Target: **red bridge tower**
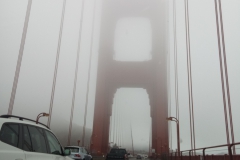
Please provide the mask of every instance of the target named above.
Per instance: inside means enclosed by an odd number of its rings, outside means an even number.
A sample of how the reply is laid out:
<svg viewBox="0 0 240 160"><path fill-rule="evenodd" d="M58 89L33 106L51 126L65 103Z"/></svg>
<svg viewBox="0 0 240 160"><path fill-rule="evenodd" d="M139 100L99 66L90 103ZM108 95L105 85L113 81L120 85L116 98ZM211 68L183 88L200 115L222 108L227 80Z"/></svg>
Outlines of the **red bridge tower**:
<svg viewBox="0 0 240 160"><path fill-rule="evenodd" d="M152 130L152 148L154 148L156 153L159 154L168 152L168 122L165 120L168 115L167 84L167 56L168 46L167 37L168 33L167 24L167 1L163 0L104 0L103 4L101 21L100 40L97 81L95 105L93 130L91 142L91 151L95 154L104 154L108 152L109 130L110 117L112 113L113 98L117 89L122 87L139 88L143 88L147 91L151 108ZM152 59L148 61L136 62L124 61L117 61L113 59L114 51L114 36L117 23L120 18L127 18L129 17L138 17L148 18L151 24L152 40L152 48L151 53Z"/></svg>

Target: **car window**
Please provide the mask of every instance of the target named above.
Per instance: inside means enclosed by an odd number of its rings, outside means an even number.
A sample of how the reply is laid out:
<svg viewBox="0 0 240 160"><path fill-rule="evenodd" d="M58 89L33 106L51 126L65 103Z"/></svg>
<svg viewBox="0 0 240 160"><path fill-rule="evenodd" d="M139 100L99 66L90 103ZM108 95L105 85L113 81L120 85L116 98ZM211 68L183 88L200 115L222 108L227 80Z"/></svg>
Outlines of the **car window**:
<svg viewBox="0 0 240 160"><path fill-rule="evenodd" d="M31 140L32 141L32 145L33 151L43 153L47 153L46 141L45 140L44 136L43 131L42 129L38 127L28 126L29 131Z"/></svg>
<svg viewBox="0 0 240 160"><path fill-rule="evenodd" d="M56 138L51 132L47 131L46 132L47 139L50 147L50 152L53 154L62 155L62 153L61 146Z"/></svg>
<svg viewBox="0 0 240 160"><path fill-rule="evenodd" d="M82 152L86 154L87 153L85 149L86 148L82 148Z"/></svg>
<svg viewBox="0 0 240 160"><path fill-rule="evenodd" d="M111 153L118 154L126 154L126 150L124 149L113 149L109 152Z"/></svg>
<svg viewBox="0 0 240 160"><path fill-rule="evenodd" d="M79 152L79 148L71 147L65 147L65 149L68 149L72 152Z"/></svg>
<svg viewBox="0 0 240 160"><path fill-rule="evenodd" d="M19 126L18 124L6 123L2 125L2 127L0 135L0 139L1 141L13 146L17 147L19 142Z"/></svg>
<svg viewBox="0 0 240 160"><path fill-rule="evenodd" d="M27 126L23 126L23 150L28 151L33 151L32 144L29 131Z"/></svg>

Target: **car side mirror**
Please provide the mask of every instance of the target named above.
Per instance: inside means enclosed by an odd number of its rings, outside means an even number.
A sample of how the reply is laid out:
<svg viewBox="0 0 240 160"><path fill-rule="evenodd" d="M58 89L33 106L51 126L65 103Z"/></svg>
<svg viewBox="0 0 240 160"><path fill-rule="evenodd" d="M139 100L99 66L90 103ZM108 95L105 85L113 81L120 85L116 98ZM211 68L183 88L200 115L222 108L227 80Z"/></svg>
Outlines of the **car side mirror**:
<svg viewBox="0 0 240 160"><path fill-rule="evenodd" d="M64 151L64 155L67 156L71 154L71 153L70 149L65 149Z"/></svg>

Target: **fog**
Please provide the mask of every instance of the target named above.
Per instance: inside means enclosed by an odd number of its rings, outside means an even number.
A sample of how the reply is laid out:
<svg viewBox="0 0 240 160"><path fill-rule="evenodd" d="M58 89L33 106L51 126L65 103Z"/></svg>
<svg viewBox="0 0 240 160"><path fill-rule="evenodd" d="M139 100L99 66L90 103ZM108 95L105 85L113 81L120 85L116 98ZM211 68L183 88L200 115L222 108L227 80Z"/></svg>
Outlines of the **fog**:
<svg viewBox="0 0 240 160"><path fill-rule="evenodd" d="M103 0L96 0L96 7L94 11L94 0L85 0L84 7L81 0L67 0L64 21L56 86L53 106L51 128L61 140L62 145L66 145L70 116L74 83L75 63L77 55L78 38L81 16L81 11L83 6L83 22L80 46L80 52L74 112L73 113L73 129L72 144L77 144L77 140L81 139L85 108L87 88L88 66L91 63L86 125L86 137L88 142L91 135L93 123L99 49L102 6ZM221 83L216 24L214 0L189 0L189 27L191 47L192 77L196 148L223 144L227 144L224 117L224 112ZM50 101L60 25L63 1L56 0L48 1L41 1L33 0L19 79L13 110L13 114L33 119L41 112L49 112ZM149 151L149 144L151 125L149 96L143 88L119 88L114 96L110 128L109 142L116 142L116 136L122 136L121 145L131 150L131 132L130 127L132 126L134 149ZM0 0L0 115L7 114L12 88L28 1ZM230 91L235 142L240 142L240 110L239 106L240 102L240 62L240 30L240 0L222 0L223 19ZM151 54L153 37L149 20L144 17L128 17L119 20L115 32L114 52L113 59L121 61L147 61L152 58ZM179 116L180 126L181 150L191 149L190 136L187 67L186 42L184 0L176 0L176 24L178 71ZM160 0L166 2L168 9L168 36L166 40L168 41L169 71L168 83L170 84L169 97L169 115L176 117L174 57L173 12L173 0ZM177 146L176 131L176 124L171 122L169 140L171 150L176 150ZM93 33L92 58L89 62L91 50L91 37ZM47 123L47 118L41 118L40 122ZM95 13L94 23L91 22ZM239 148L236 153L240 153Z"/></svg>

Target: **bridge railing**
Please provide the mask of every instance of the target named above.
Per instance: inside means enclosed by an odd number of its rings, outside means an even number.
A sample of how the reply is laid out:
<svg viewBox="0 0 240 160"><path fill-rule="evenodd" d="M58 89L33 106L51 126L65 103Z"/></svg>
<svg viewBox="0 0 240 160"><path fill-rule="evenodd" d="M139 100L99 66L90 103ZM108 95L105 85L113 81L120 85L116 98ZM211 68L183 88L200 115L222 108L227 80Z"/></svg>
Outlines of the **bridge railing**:
<svg viewBox="0 0 240 160"><path fill-rule="evenodd" d="M233 146L238 145L240 145L240 142L235 143L229 144L228 144L213 146L208 147L200 148L189 150L185 150L180 152L180 156L179 157L177 152L172 152L167 155L168 158L166 159L171 160L240 160L240 154L233 155L232 150ZM215 154L210 155L206 155L206 150L217 148L221 148L222 147L227 147L228 153L229 154L219 155L213 155ZM202 151L202 154L196 153L196 151L200 151L198 150ZM188 152L188 155L183 155L184 152Z"/></svg>

